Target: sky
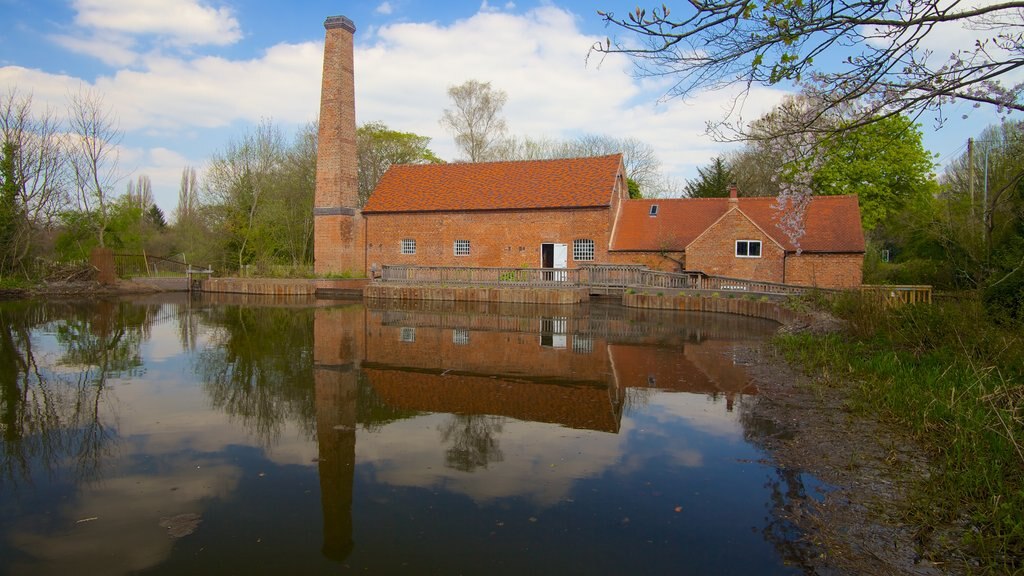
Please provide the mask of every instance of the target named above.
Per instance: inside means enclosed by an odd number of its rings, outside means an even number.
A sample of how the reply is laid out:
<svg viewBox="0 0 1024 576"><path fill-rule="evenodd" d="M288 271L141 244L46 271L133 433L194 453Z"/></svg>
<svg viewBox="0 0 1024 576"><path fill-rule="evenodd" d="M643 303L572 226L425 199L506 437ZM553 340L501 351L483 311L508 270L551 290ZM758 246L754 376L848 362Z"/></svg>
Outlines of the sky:
<svg viewBox="0 0 1024 576"><path fill-rule="evenodd" d="M263 0L0 0L4 24L0 33L0 90L31 94L34 106L64 113L68 96L86 89L97 92L114 115L123 134L118 164L126 180L145 174L151 179L156 202L170 218L175 207L182 168L192 166L202 171L210 157L266 119L289 135L318 116L325 17L344 14L356 23L355 50L356 117L359 124L378 120L393 129L431 137L431 149L445 161L459 158L452 136L439 126L440 113L450 104L446 88L472 79L488 82L509 95L504 111L510 134L535 138L569 138L586 133L635 138L654 147L666 175L680 182L696 176L696 169L737 145L716 142L705 133L706 121L721 119L732 100L730 91L701 94L687 100L663 98L670 85L669 79L636 78L631 63L621 56L587 57L592 44L618 32L604 26L597 9L624 14L636 7L636 0L425 1L421 0L272 2ZM920 118L926 146L941 164L957 156L986 125L998 121L994 114L953 106L945 111L949 121L937 131L931 115ZM754 88L741 110L744 121L754 120L784 98L785 89Z"/></svg>

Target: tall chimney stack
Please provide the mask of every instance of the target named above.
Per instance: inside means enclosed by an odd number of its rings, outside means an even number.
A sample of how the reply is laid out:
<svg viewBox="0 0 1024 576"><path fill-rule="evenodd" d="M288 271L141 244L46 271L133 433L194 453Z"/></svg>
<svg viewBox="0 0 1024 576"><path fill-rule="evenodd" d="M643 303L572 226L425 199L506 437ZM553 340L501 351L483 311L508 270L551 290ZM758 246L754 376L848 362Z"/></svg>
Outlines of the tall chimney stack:
<svg viewBox="0 0 1024 576"><path fill-rule="evenodd" d="M354 23L345 16L331 16L323 23L326 29L319 124L317 167L314 206L314 270L316 274L334 274L349 273L356 277L365 275L365 246L363 221L358 205L358 193L354 75Z"/></svg>

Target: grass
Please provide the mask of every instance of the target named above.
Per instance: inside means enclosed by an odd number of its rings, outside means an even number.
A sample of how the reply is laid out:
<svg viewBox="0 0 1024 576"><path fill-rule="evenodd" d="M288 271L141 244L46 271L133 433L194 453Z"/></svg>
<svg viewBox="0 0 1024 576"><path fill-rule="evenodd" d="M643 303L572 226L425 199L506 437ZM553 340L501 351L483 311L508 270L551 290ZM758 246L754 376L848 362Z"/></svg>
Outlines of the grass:
<svg viewBox="0 0 1024 576"><path fill-rule="evenodd" d="M914 434L929 451L935 468L929 476L918 480L906 513L927 532L952 524L967 524L962 549L979 562L982 573L1014 573L1024 570L1024 344L1020 327L1002 326L988 320L980 303L975 300L894 308L851 294L827 303L834 313L849 322L848 334L819 337L804 335L781 336L777 342L788 358L828 377L837 385L850 385L852 410L873 414L897 424Z"/></svg>

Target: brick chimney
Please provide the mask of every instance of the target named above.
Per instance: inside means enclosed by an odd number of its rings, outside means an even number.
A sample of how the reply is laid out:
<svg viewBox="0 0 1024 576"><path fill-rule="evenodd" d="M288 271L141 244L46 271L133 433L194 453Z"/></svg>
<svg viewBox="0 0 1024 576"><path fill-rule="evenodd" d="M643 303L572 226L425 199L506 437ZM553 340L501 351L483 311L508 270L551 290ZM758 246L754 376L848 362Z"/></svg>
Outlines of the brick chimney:
<svg viewBox="0 0 1024 576"><path fill-rule="evenodd" d="M314 212L314 270L316 274L347 273L357 276L365 275L365 244L363 220L358 203L353 41L356 25L345 16L331 16L324 21L326 31L324 51Z"/></svg>
<svg viewBox="0 0 1024 576"><path fill-rule="evenodd" d="M728 185L727 189L729 193L729 207L738 206L738 189L735 183Z"/></svg>

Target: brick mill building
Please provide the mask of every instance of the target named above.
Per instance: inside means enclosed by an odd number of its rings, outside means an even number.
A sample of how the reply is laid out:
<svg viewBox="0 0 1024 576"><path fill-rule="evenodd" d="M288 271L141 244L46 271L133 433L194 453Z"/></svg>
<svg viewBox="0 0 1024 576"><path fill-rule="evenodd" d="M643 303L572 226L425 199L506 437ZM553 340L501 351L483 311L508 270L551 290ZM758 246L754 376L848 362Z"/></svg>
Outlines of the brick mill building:
<svg viewBox="0 0 1024 576"><path fill-rule="evenodd" d="M813 197L806 209L803 234L795 244L778 224L773 198L737 198L735 188L730 198L629 200L621 155L549 160L392 166L361 210L358 206L353 57L354 24L345 17L331 17L325 23L326 31L315 202L315 271L319 274L344 273L363 275L387 265L553 268L571 268L595 264L636 264L667 271L694 270L708 274L772 282L825 287L850 287L860 285L865 245L856 196Z"/></svg>

